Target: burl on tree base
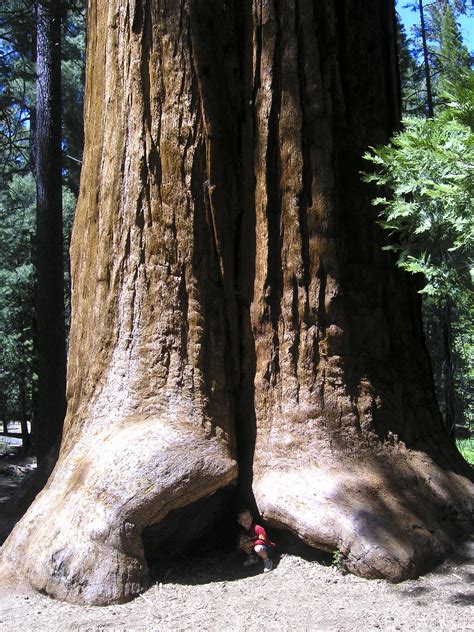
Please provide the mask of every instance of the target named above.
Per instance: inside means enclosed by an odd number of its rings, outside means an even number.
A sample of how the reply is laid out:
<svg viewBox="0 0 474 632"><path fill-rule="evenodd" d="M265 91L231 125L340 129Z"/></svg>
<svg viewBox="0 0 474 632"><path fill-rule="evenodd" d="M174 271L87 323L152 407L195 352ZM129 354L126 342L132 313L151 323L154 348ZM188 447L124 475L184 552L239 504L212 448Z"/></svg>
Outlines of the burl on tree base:
<svg viewBox="0 0 474 632"><path fill-rule="evenodd" d="M353 573L396 581L415 576L444 557L469 530L473 506L473 475L448 437L437 410L416 293L382 248L367 188L360 182L361 156L368 145L385 142L399 121L393 2L386 0L311 1L257 0L89 0L86 99L86 144L80 196L72 241L73 311L68 374L68 411L59 460L49 482L3 546L2 567L50 595L78 603L103 604L124 601L143 590L149 578L140 533L169 514L238 481L245 494L253 493L260 512L271 524L291 530L312 546L339 550Z"/></svg>

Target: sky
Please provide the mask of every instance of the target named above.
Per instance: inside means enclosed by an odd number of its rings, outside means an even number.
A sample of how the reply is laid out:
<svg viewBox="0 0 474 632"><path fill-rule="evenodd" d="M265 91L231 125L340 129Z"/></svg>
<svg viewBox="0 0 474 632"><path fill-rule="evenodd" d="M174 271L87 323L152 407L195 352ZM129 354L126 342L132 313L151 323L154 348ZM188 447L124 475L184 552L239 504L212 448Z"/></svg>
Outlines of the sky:
<svg viewBox="0 0 474 632"><path fill-rule="evenodd" d="M474 17L464 16L463 14L458 20L461 26L461 30L464 41L469 51L474 51ZM414 23L419 24L419 17L418 12L415 12L407 8L403 8L406 3L407 5L407 0L398 0L397 5L397 10L404 24L408 35L410 35L410 28Z"/></svg>

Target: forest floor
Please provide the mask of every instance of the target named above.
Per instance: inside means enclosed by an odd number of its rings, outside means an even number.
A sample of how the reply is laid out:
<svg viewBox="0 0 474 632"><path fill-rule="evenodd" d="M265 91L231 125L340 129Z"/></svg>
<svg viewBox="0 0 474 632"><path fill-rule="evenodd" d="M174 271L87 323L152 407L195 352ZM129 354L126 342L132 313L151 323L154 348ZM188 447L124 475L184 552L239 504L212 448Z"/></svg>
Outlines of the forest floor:
<svg viewBox="0 0 474 632"><path fill-rule="evenodd" d="M0 632L27 631L96 631L100 630L131 631L166 631L197 630L201 631L332 630L344 631L389 630L443 631L474 630L474 542L471 542L434 571L420 578L393 585L381 580L366 580L343 573L315 555L297 555L291 548L276 558L274 571L263 575L261 565L246 568L242 566L242 558L236 552L199 554L189 558L177 558L163 566L150 589L127 604L104 607L83 607L59 602L20 586L0 581ZM5 477L0 464L0 490Z"/></svg>

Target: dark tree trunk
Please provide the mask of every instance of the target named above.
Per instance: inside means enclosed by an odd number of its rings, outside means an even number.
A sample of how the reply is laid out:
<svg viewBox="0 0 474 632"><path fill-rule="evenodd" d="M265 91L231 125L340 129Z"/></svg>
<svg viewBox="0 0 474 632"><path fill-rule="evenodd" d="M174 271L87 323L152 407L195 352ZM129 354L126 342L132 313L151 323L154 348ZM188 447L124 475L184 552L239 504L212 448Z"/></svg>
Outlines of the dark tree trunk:
<svg viewBox="0 0 474 632"><path fill-rule="evenodd" d="M21 416L20 420L23 452L25 454L30 454L31 450L31 440L28 428L28 416L27 409L28 411L27 400L27 385L25 371L24 369L20 378L20 387L19 385Z"/></svg>
<svg viewBox="0 0 474 632"><path fill-rule="evenodd" d="M447 430L453 438L454 436L454 429L456 422L456 408L455 385L455 368L453 355L452 314L452 306L451 301L447 299L443 312L443 375L445 403L445 422Z"/></svg>
<svg viewBox="0 0 474 632"><path fill-rule="evenodd" d="M52 0L36 3L37 27L37 47L36 58L37 76L36 93L35 148L34 154L37 195L36 262L36 322L38 389L34 436L38 460L42 460L61 435L65 412L66 353L65 348L62 210L61 139L61 2Z"/></svg>
<svg viewBox="0 0 474 632"><path fill-rule="evenodd" d="M424 70L426 89L426 93L428 113L428 117L432 118L434 116L433 99L431 79L431 72L428 47L427 42L427 37L424 12L423 0L419 0L419 8L421 31L424 66Z"/></svg>
<svg viewBox="0 0 474 632"><path fill-rule="evenodd" d="M385 142L399 119L393 4L389 1L236 0L90 1L86 97L86 149L72 246L73 310L68 381L68 412L59 460L46 488L4 545L3 565L50 595L82 603L108 603L127 599L145 587L148 576L141 534L168 533L173 510L187 507L236 481L238 461L240 490L272 524L290 529L312 545L339 551L353 573L397 581L417 574L445 556L465 532L472 509L472 473L453 448L436 407L416 294L382 248L367 190L360 181L361 155L368 145Z"/></svg>

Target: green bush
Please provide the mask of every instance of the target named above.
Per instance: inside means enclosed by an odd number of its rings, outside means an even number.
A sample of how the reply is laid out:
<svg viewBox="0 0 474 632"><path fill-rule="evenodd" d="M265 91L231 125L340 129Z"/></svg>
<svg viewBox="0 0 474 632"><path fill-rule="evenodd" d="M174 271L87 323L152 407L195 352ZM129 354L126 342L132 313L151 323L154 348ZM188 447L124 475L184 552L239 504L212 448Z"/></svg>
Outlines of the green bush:
<svg viewBox="0 0 474 632"><path fill-rule="evenodd" d="M474 466L474 438L468 439L456 439L457 448L464 458L470 465Z"/></svg>

